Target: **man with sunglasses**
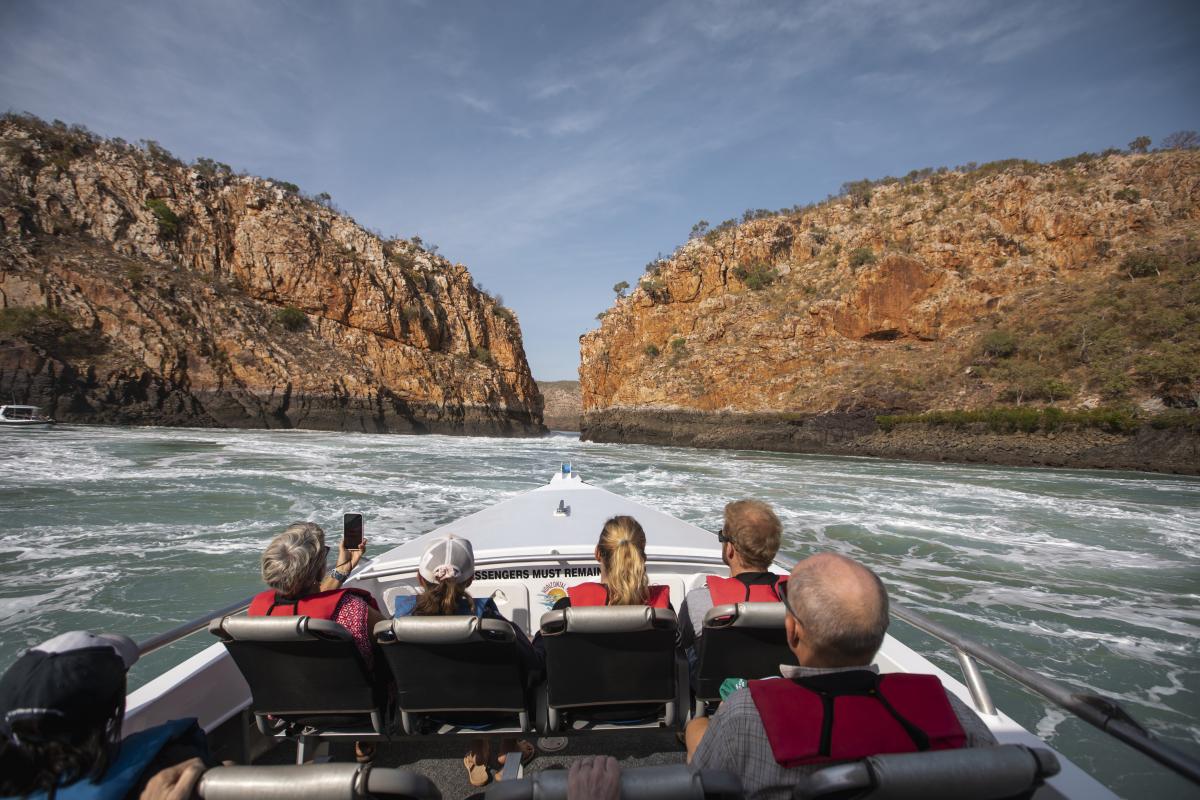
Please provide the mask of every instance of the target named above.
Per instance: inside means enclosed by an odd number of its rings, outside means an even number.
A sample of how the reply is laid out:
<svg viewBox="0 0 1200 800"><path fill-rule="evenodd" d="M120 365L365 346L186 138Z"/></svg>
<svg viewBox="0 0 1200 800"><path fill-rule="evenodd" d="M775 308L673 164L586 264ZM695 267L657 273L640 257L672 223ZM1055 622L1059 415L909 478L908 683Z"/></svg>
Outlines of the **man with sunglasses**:
<svg viewBox="0 0 1200 800"><path fill-rule="evenodd" d="M723 702L714 716L692 720L685 731L689 762L701 769L724 769L740 775L748 799L791 798L793 788L811 772L837 762L857 760L872 755L990 745L997 743L985 724L961 701L945 692L937 676L905 673L881 675L873 660L884 639L889 620L887 592L879 578L864 565L839 554L821 553L799 562L792 571L784 594L786 639L800 666L780 665L782 678L752 681Z"/></svg>
<svg viewBox="0 0 1200 800"><path fill-rule="evenodd" d="M703 620L708 611L717 605L742 602L778 602L786 578L769 571L780 545L783 525L768 504L755 500L745 499L728 503L724 510L724 522L716 536L722 550L722 559L729 569L729 576L708 576L705 586L688 591L681 609L681 617L691 623L681 625L681 643L688 655L690 664L694 667L696 647L699 638L703 633Z"/></svg>

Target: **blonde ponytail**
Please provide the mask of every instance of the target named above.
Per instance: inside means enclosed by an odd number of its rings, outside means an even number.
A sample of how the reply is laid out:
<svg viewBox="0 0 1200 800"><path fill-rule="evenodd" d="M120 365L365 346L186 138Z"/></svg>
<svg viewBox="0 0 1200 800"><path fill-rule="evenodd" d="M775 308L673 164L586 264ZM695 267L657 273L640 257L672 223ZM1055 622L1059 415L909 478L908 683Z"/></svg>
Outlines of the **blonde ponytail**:
<svg viewBox="0 0 1200 800"><path fill-rule="evenodd" d="M646 538L643 529L634 518L627 516L617 516L608 520L603 527L597 549L604 567L608 592L608 605L634 605L647 603L649 585L645 567L645 554Z"/></svg>

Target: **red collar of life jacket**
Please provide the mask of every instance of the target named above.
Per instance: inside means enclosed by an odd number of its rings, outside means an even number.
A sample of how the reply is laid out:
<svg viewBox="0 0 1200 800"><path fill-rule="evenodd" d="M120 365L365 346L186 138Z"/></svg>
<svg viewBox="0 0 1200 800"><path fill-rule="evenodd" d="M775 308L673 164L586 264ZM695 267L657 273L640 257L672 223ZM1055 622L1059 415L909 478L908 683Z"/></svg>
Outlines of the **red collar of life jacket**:
<svg viewBox="0 0 1200 800"><path fill-rule="evenodd" d="M788 575L775 576L774 582L748 584L735 577L727 578L708 575L706 582L714 606L742 602L779 602L788 578Z"/></svg>
<svg viewBox="0 0 1200 800"><path fill-rule="evenodd" d="M603 583L587 582L568 588L568 594L572 606L607 606L608 596L607 588ZM646 605L656 608L668 608L670 600L669 587L661 585L649 585Z"/></svg>
<svg viewBox="0 0 1200 800"><path fill-rule="evenodd" d="M748 685L765 730L776 762L785 767L860 759L872 755L962 748L967 739L937 676L899 673L880 676L866 669L796 680L774 679L750 681Z"/></svg>
<svg viewBox="0 0 1200 800"><path fill-rule="evenodd" d="M355 594L361 596L371 607L379 609L375 599L368 591L352 588L343 588L319 592L294 599L284 597L272 590L267 590L256 595L249 606L248 616L308 616L314 618L332 620L338 606L345 594Z"/></svg>

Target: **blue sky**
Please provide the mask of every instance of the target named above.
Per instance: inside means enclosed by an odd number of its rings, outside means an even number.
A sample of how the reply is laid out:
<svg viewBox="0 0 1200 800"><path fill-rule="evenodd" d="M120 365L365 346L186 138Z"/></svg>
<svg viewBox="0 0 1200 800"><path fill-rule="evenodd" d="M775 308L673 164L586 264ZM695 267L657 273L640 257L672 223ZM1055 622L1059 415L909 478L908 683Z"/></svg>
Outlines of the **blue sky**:
<svg viewBox="0 0 1200 800"><path fill-rule="evenodd" d="M673 249L701 217L715 223L751 207L775 208L822 199L847 180L1006 157L1049 159L1200 127L1200 2L967 2L554 2L114 2L0 2L0 107L85 125L106 136L156 140L184 159L207 156L255 174L294 181L310 194L324 191L361 223L389 235L422 235L518 312L535 378L576 378L579 337L611 302L614 282L635 280L648 260Z"/></svg>

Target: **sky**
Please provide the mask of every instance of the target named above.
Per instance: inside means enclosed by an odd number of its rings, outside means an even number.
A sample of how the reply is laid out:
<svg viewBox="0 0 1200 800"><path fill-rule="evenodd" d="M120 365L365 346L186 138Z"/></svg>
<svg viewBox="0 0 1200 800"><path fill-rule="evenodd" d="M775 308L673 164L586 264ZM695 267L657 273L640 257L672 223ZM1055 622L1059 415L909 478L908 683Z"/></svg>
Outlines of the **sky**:
<svg viewBox="0 0 1200 800"><path fill-rule="evenodd" d="M122 2L0 0L0 108L85 125L101 135L155 140L183 159L212 158L249 173L292 181L309 193L330 192L337 207L383 235L422 236L518 313L533 374L540 381L577 378L578 339L612 303L614 283L637 280L647 262L676 248L700 218L716 223L750 208L778 208L822 200L848 180L903 174L915 168L1015 157L1048 160L1200 127L1200 3L1098 0L737 2L614 0L610 2L348 2L221 0Z"/></svg>

